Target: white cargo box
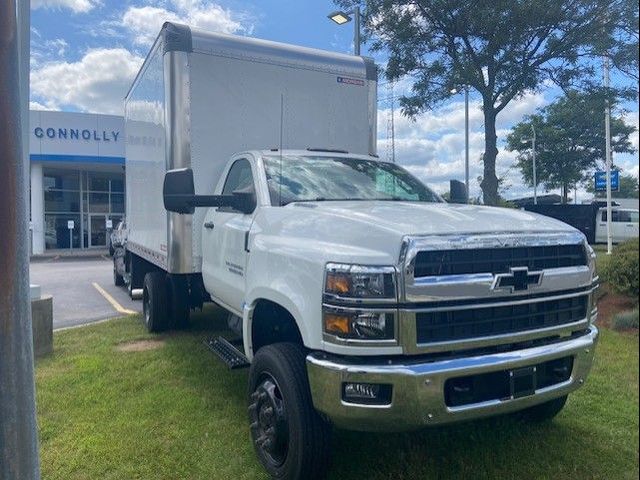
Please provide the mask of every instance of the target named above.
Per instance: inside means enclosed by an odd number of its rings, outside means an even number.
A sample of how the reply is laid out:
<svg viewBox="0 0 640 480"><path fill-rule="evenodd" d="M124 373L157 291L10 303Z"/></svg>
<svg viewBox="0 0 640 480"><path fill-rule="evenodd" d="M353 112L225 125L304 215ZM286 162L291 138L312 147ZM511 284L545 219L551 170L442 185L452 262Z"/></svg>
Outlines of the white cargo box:
<svg viewBox="0 0 640 480"><path fill-rule="evenodd" d="M195 273L201 271L201 230L205 209L198 209L194 215L167 213L163 207L162 186L165 173L169 169L189 167L193 169L196 194L213 194L223 169L232 155L245 150L277 148L294 149L317 148L338 149L360 154L376 154L376 66L370 59L243 37L211 33L166 22L125 99L126 159L128 250L172 273Z"/></svg>

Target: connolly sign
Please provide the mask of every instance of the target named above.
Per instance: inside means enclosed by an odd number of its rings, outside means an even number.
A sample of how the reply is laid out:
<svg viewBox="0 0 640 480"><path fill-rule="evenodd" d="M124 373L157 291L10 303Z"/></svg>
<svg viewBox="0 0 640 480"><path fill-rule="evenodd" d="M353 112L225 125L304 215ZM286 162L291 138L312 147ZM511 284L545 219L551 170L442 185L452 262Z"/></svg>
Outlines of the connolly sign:
<svg viewBox="0 0 640 480"><path fill-rule="evenodd" d="M118 142L120 132L118 131L97 130L73 128L55 128L51 127L47 128L36 127L33 132L38 139L49 138L47 139L72 140L77 140L109 142Z"/></svg>

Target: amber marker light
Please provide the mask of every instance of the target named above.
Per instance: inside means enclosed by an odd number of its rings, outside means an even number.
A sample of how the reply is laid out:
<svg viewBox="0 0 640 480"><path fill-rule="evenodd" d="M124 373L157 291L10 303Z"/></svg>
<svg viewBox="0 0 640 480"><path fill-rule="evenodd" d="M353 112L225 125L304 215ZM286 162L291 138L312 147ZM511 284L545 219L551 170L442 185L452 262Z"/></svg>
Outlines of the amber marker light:
<svg viewBox="0 0 640 480"><path fill-rule="evenodd" d="M340 295L344 295L349 293L351 288L350 281L349 277L343 273L329 272L326 278L326 292Z"/></svg>
<svg viewBox="0 0 640 480"><path fill-rule="evenodd" d="M325 329L326 333L348 335L349 333L349 328L350 318L346 316L329 313L324 314Z"/></svg>

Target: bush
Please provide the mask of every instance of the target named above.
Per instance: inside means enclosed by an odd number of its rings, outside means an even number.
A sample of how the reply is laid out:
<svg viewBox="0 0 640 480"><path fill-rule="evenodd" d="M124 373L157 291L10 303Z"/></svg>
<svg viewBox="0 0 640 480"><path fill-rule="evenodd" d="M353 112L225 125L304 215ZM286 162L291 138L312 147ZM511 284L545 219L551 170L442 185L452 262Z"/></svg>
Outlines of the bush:
<svg viewBox="0 0 640 480"><path fill-rule="evenodd" d="M639 311L637 308L631 311L621 312L614 315L612 322L612 327L616 330L638 329L639 325Z"/></svg>
<svg viewBox="0 0 640 480"><path fill-rule="evenodd" d="M618 245L613 251L612 254L604 266L604 270L602 273L603 279L609 283L611 288L616 292L633 298L638 299L640 281L639 280L640 273L639 260L639 250L638 239L634 239Z"/></svg>

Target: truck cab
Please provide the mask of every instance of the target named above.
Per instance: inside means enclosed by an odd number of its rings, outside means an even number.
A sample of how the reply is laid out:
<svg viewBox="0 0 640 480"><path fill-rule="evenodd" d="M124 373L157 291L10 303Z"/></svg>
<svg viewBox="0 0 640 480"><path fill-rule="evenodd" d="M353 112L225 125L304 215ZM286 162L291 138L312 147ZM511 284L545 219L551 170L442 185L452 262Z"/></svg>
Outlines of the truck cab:
<svg viewBox="0 0 640 480"><path fill-rule="evenodd" d="M616 207L612 207L612 214L611 223L613 243L619 243L634 238L638 238L639 234L639 211L636 209L631 209ZM607 243L607 208L602 208L598 210L596 218L596 243Z"/></svg>
<svg viewBox="0 0 640 480"><path fill-rule="evenodd" d="M523 211L468 205L450 205L402 168L371 156L330 151L268 150L237 153L227 165L213 196L198 198L189 182L186 191L175 186L172 178L190 174L183 170L167 173L165 204L176 212L209 204L202 227L202 281L212 300L227 310L243 343L237 349L224 341L213 349L237 367L239 361L250 367L249 404L252 432L259 457L275 477L279 473L272 460L292 454L293 445L282 443L293 434L290 421L305 422L323 432L316 448L322 450L329 425L367 431L403 431L521 410L536 419L553 417L562 409L568 394L583 384L589 372L598 335L593 293L597 285L593 252L580 232L554 219ZM308 399L305 407L290 404L298 394ZM286 416L300 407L304 413L298 419Z"/></svg>

